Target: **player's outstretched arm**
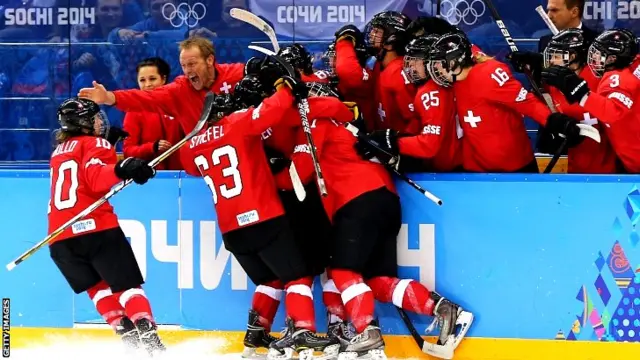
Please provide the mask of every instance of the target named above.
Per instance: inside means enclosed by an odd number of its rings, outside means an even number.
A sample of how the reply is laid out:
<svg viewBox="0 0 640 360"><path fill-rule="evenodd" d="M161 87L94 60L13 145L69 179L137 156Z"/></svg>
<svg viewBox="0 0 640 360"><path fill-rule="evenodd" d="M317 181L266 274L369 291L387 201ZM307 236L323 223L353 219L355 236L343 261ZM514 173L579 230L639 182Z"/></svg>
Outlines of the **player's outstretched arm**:
<svg viewBox="0 0 640 360"><path fill-rule="evenodd" d="M151 91L134 89L109 91L100 83L93 81L93 87L80 89L77 97L86 98L92 100L98 104L110 105L114 105L120 110L126 112L135 112L139 111L160 112L175 117L179 116L178 100L184 91L181 81L175 81L169 84L161 86Z"/></svg>
<svg viewBox="0 0 640 360"><path fill-rule="evenodd" d="M366 69L361 66L357 57L352 40L343 38L336 42L336 74L342 87L348 91L357 91L361 90L365 87L371 85L370 76Z"/></svg>

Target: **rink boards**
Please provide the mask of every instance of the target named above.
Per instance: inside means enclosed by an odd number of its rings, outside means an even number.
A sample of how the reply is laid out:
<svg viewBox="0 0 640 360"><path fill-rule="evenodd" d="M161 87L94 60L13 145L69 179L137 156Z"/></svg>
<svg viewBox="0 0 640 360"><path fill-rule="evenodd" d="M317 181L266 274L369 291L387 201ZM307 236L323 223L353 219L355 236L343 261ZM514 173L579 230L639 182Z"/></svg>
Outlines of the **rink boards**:
<svg viewBox="0 0 640 360"><path fill-rule="evenodd" d="M400 274L418 279L474 312L477 319L455 358L484 359L604 359L637 354L640 345L623 343L640 341L640 237L636 229L640 215L640 179L636 176L516 175L447 175L413 174L413 178L445 201L439 208L404 183L397 183L403 204L403 226L398 243ZM202 180L167 171L143 186L131 186L112 200L147 280L145 290L152 301L154 313L159 323L212 332L181 330L167 332L173 342L205 335L240 340L254 287L220 242L210 192ZM19 347L27 341L45 342L44 328L57 328L57 333L110 334L100 330L72 330L73 324L101 322L88 298L72 294L43 249L11 272L0 271L0 296L11 299L12 345ZM5 265L46 235L46 212L49 195L49 180L47 171L1 171L0 176L1 225L4 230L0 259ZM378 312L387 340L390 357L418 356L417 348L391 306L378 306ZM417 329L423 330L431 319L414 317ZM320 330L324 332L324 310L319 305L317 315ZM239 341L230 341L228 351L237 352ZM274 330L283 326L280 311ZM315 288L316 302L321 300L319 288Z"/></svg>

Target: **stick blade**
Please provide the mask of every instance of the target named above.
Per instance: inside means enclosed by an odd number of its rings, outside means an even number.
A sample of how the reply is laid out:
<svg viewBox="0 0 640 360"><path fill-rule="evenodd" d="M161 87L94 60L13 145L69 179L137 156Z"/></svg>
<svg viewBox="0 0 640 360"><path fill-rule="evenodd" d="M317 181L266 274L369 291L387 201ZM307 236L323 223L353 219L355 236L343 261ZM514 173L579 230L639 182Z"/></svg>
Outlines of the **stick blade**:
<svg viewBox="0 0 640 360"><path fill-rule="evenodd" d="M268 56L272 56L276 55L276 53L270 50L260 46L254 45L249 45L248 47L249 49L257 51Z"/></svg>
<svg viewBox="0 0 640 360"><path fill-rule="evenodd" d="M11 271L16 267L16 263L14 262L12 262L6 265L7 271Z"/></svg>

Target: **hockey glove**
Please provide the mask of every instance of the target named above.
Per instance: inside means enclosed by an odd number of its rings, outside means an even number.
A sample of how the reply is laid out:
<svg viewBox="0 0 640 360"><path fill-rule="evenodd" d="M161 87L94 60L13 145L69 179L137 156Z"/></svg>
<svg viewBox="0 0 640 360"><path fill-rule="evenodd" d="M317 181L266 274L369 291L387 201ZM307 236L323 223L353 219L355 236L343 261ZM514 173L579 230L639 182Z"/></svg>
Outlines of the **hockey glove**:
<svg viewBox="0 0 640 360"><path fill-rule="evenodd" d="M276 174L280 172L289 166L291 162L289 158L288 160L283 154L276 150L268 146L264 146L265 153L272 173Z"/></svg>
<svg viewBox="0 0 640 360"><path fill-rule="evenodd" d="M390 129L384 130L378 130L373 132L369 134L369 138L377 143L383 149L392 155L396 157L399 153L398 142L398 132Z"/></svg>
<svg viewBox="0 0 640 360"><path fill-rule="evenodd" d="M355 150L362 159L367 161L370 160L376 156L376 152L375 154L376 149L367 142L362 139L359 138L354 145Z"/></svg>
<svg viewBox="0 0 640 360"><path fill-rule="evenodd" d="M276 81L275 86L276 90L279 90L282 86L286 86L290 88L292 93L297 101L308 98L309 90L305 83L300 80L287 75L285 75Z"/></svg>
<svg viewBox="0 0 640 360"><path fill-rule="evenodd" d="M543 64L543 55L539 53L526 51L515 51L508 55L507 58L515 71L521 73L525 72L527 68L534 73L540 72Z"/></svg>
<svg viewBox="0 0 640 360"><path fill-rule="evenodd" d="M131 179L138 184L145 184L149 179L154 177L156 173L155 169L149 166L147 161L138 158L131 157L118 161L115 167L115 173L117 177L123 180L127 180Z"/></svg>
<svg viewBox="0 0 640 360"><path fill-rule="evenodd" d="M355 26L350 24L344 26L338 30L335 34L336 42L345 39L351 40L354 46L359 43L362 42L363 36L360 30Z"/></svg>
<svg viewBox="0 0 640 360"><path fill-rule="evenodd" d="M574 71L566 67L555 65L544 69L542 72L542 78L545 83L556 88L561 91L569 103L572 104L579 102L582 98L590 92L586 81L578 76Z"/></svg>
<svg viewBox="0 0 640 360"><path fill-rule="evenodd" d="M580 128L577 126L578 122L570 116L560 113L553 113L547 118L547 122L545 128L554 135L557 134L561 135L569 139L568 143L568 147L573 147L579 144L584 138L580 134Z"/></svg>
<svg viewBox="0 0 640 360"><path fill-rule="evenodd" d="M113 146L115 146L119 141L123 140L129 136L129 133L118 127L110 127L106 137L106 140Z"/></svg>

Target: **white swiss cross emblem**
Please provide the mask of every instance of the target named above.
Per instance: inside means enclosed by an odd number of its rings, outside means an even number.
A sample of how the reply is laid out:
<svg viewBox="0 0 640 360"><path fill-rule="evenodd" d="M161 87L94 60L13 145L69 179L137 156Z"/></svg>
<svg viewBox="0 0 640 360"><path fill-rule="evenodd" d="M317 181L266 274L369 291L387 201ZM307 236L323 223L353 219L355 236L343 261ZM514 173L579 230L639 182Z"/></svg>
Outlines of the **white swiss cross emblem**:
<svg viewBox="0 0 640 360"><path fill-rule="evenodd" d="M220 88L221 91L227 94L229 94L229 89L230 91L231 87L227 82L224 82L222 86Z"/></svg>
<svg viewBox="0 0 640 360"><path fill-rule="evenodd" d="M463 117L464 122L465 122L469 123L472 128L476 128L478 125L476 124L482 121L481 117L477 116L474 115L472 111L469 110L467 115Z"/></svg>
<svg viewBox="0 0 640 360"><path fill-rule="evenodd" d="M383 108L382 105L382 103L379 103L378 114L383 122L385 121L386 117L386 113Z"/></svg>
<svg viewBox="0 0 640 360"><path fill-rule="evenodd" d="M598 119L596 118L591 118L590 114L587 112L586 111L583 115L583 120L580 122L583 124L590 125L594 125L598 123Z"/></svg>

